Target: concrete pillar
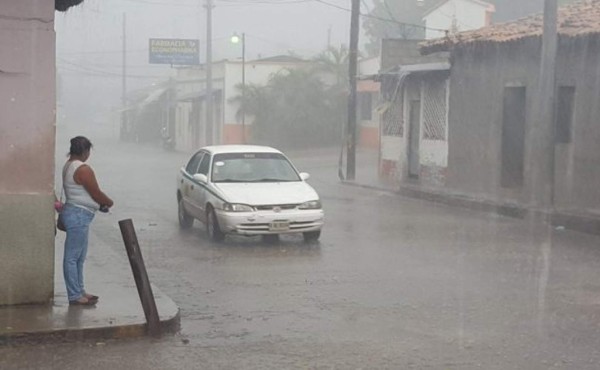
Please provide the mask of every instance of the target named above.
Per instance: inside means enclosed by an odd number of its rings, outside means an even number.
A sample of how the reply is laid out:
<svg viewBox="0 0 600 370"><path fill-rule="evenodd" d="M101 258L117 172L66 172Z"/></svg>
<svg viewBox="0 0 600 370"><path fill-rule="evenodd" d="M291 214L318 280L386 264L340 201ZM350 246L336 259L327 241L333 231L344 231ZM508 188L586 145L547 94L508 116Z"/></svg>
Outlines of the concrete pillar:
<svg viewBox="0 0 600 370"><path fill-rule="evenodd" d="M55 124L55 56L54 1L40 0L0 0L0 97L0 305L47 303L53 299L54 261L54 219L53 202L54 180Z"/></svg>

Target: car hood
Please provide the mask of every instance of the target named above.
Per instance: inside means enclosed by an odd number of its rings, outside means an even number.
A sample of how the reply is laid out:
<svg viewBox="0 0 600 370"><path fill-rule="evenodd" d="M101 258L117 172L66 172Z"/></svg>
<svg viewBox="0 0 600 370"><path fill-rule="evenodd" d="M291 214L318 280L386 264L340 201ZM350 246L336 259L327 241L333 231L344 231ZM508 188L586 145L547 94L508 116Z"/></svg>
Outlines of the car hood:
<svg viewBox="0 0 600 370"><path fill-rule="evenodd" d="M231 203L237 203L251 205L267 205L290 204L298 204L309 201L319 199L315 190L309 185L301 180L297 182L259 183L219 183L213 184L216 189L222 193L226 200Z"/></svg>

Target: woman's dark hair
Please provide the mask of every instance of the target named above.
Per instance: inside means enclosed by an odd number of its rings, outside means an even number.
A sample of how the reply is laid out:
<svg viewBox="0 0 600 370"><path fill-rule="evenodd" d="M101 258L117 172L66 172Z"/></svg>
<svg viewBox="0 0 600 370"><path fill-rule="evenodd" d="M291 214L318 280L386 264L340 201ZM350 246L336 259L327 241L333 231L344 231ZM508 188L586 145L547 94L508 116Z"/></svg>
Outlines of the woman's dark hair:
<svg viewBox="0 0 600 370"><path fill-rule="evenodd" d="M78 155L76 156L82 155L86 152L90 150L93 146L89 139L83 136L79 136L72 138L70 141L70 148L69 155Z"/></svg>

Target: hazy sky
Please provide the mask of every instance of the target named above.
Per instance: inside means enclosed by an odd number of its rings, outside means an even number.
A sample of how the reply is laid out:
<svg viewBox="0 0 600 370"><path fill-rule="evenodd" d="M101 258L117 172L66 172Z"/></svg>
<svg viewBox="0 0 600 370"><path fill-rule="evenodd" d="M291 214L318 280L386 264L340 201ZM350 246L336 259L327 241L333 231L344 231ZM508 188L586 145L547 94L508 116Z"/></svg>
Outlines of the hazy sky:
<svg viewBox="0 0 600 370"><path fill-rule="evenodd" d="M206 20L205 1L195 0L86 0L84 4L64 14L57 13L56 21L58 56L72 62L100 50L107 53L95 55L93 59L110 60L115 64L120 64L120 56L123 12L127 14L127 40L131 64L137 66L147 64L147 47L149 38L188 38L201 40L201 61L205 58ZM235 32L246 32L247 55L251 58L286 53L292 51L308 57L326 48L328 30L331 26L331 44L348 43L350 13L314 0L214 0L213 26L214 60L239 57L241 52L238 46L229 44L229 36ZM323 0L344 8L350 8L350 0Z"/></svg>
<svg viewBox="0 0 600 370"><path fill-rule="evenodd" d="M205 0L86 0L83 4L64 13L56 13L55 26L57 34L57 63L61 81L59 89L65 106L87 107L93 102L93 108L99 110L109 105L115 105L120 100L123 14L126 14L127 45L128 53L128 90L150 85L172 72L167 65L149 65L148 60L148 38L181 38L200 39L200 60L205 61L206 19ZM350 13L315 0L213 0L213 60L241 58L241 49L239 45L232 45L228 40L234 32L246 32L246 53L249 59L293 52L309 57L323 50L327 46L328 32L331 28L331 45L348 44ZM322 0L342 8L350 9L350 0Z"/></svg>

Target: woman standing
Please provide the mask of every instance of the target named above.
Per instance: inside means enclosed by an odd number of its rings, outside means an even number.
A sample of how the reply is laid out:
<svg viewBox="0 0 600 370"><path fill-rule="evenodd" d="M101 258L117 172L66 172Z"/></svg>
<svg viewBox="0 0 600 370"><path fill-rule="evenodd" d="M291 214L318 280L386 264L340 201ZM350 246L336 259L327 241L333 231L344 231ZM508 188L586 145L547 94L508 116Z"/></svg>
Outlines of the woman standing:
<svg viewBox="0 0 600 370"><path fill-rule="evenodd" d="M82 136L78 136L70 140L70 147L69 158L63 168L63 186L66 199L61 215L66 231L66 238L64 248L63 270L69 304L74 305L95 305L98 300L97 296L85 292L83 277L83 265L87 254L89 226L98 210L106 210L113 206L113 201L100 190L94 172L90 166L85 163L89 157L92 144L88 139Z"/></svg>

